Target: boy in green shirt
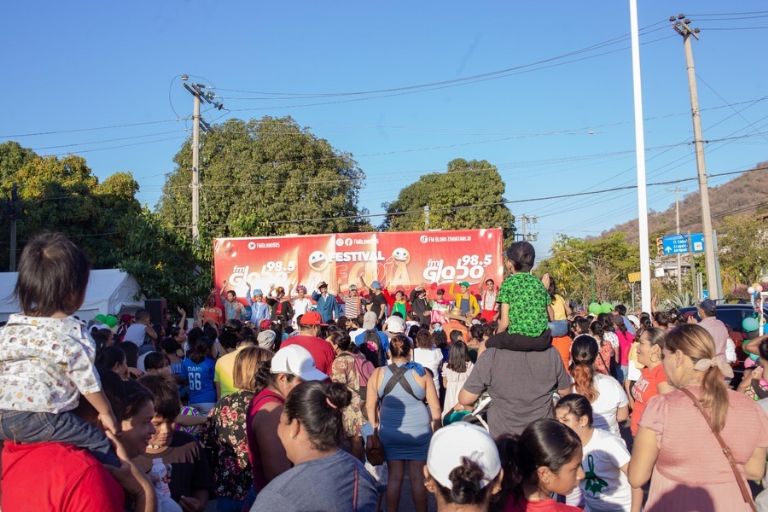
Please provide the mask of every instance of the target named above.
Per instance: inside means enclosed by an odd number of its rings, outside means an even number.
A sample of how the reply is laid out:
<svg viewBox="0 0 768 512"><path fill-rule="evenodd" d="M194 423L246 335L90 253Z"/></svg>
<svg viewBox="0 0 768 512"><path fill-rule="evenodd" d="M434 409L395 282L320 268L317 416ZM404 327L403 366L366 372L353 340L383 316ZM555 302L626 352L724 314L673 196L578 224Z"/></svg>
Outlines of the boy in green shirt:
<svg viewBox="0 0 768 512"><path fill-rule="evenodd" d="M551 346L551 336L548 327L548 317L547 308L552 300L542 282L530 273L535 260L535 250L530 243L523 241L513 243L507 250L505 265L511 273L502 284L496 301L502 305L496 334L487 340L486 347L521 351L543 351Z"/></svg>

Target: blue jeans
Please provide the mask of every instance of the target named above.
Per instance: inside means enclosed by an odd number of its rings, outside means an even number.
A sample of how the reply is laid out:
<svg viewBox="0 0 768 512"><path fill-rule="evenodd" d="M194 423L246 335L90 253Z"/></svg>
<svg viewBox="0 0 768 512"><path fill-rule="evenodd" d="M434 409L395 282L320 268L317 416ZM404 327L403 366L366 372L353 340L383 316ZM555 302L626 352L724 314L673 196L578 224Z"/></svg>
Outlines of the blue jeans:
<svg viewBox="0 0 768 512"><path fill-rule="evenodd" d="M243 500L237 500L227 497L216 497L216 512L242 512L250 509L255 500L256 494L252 485L247 497Z"/></svg>
<svg viewBox="0 0 768 512"><path fill-rule="evenodd" d="M102 431L71 412L54 413L1 410L0 415L0 440L29 443L42 442L59 442L71 444L90 451L99 462L119 467L120 462L113 449L111 444Z"/></svg>

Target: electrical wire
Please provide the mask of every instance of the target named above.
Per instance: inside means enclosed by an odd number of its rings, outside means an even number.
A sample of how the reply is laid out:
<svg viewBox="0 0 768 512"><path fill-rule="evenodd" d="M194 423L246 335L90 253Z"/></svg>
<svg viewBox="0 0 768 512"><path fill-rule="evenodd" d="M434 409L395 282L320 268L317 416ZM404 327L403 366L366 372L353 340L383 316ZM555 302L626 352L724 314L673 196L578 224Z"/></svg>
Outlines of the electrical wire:
<svg viewBox="0 0 768 512"><path fill-rule="evenodd" d="M485 78L493 77L539 65L548 63L587 52L624 41L628 38L630 34L626 33L620 36L615 37L575 50L524 64L516 65L493 71L451 79L414 84L404 86L381 88L357 91L349 91L322 93L295 93L260 91L237 89L217 88L221 91L236 92L253 94L276 95L288 98L310 98L366 95L407 91L416 89L455 84ZM667 22L660 21L639 29L642 32L651 33L667 27L661 27L648 31L653 27ZM223 99L234 99L225 97Z"/></svg>

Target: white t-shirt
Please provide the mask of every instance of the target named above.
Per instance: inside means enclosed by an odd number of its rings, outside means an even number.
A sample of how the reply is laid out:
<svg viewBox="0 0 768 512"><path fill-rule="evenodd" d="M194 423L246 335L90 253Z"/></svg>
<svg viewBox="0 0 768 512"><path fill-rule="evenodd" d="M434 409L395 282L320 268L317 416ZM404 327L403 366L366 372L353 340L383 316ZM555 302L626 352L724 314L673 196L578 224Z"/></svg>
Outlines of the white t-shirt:
<svg viewBox="0 0 768 512"><path fill-rule="evenodd" d="M583 507L585 511L594 512L631 512L631 488L626 475L619 469L630 461L630 454L624 444L623 440L603 430L595 428L591 440L583 448L582 466L585 476L578 487L567 498L567 503Z"/></svg>
<svg viewBox="0 0 768 512"><path fill-rule="evenodd" d="M292 304L294 312L294 315L292 321L295 327L297 316L303 315L307 312L312 304L312 302L309 298L305 297L302 299L294 299Z"/></svg>
<svg viewBox="0 0 768 512"><path fill-rule="evenodd" d="M620 436L620 430L616 417L618 408L623 407L628 405L628 399L624 390L617 380L612 377L602 374L596 373L594 377L594 385L598 392L598 398L591 403L593 411L593 424L596 429L602 429L608 431L616 436Z"/></svg>
<svg viewBox="0 0 768 512"><path fill-rule="evenodd" d="M438 370L443 361L442 353L440 349L436 348L432 349L416 348L413 352L413 360L432 372L433 378L435 384L436 390L440 390Z"/></svg>
<svg viewBox="0 0 768 512"><path fill-rule="evenodd" d="M146 325L139 323L132 323L128 328L124 336L124 342L129 342L134 343L137 347L141 347L144 343L146 330Z"/></svg>
<svg viewBox="0 0 768 512"><path fill-rule="evenodd" d="M614 351L618 351L620 348L620 344L618 336L614 332L606 331L603 335L604 341L608 341L611 345L613 347Z"/></svg>

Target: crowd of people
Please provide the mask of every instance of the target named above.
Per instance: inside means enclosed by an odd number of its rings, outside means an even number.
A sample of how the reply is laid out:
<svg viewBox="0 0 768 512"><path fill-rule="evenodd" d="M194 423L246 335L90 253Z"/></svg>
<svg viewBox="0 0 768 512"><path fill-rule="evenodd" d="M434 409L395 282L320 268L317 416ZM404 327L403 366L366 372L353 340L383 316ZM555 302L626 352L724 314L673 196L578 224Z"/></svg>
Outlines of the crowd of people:
<svg viewBox="0 0 768 512"><path fill-rule="evenodd" d="M28 242L21 256L15 294L21 309L0 329L0 438L2 442L2 511L294 511L455 511L683 511L756 510L768 501L762 490L768 444L768 339L749 329L744 340L716 318L717 304L706 300L699 304L696 317L673 310L629 315L625 306L586 309L563 298L552 276L533 276L535 253L528 242L515 242L506 250L504 282L485 281L478 291L465 281L437 289L432 299L423 285L409 292L362 280L339 298L323 282L311 292L301 285L264 290L249 287L245 298L226 286L214 291L190 323L182 307L153 323L147 310L123 316L113 328L98 321L83 322L73 316L82 306L89 277L88 260L79 248L60 234L43 234ZM730 362L737 348L747 354L747 371L736 379Z"/></svg>

